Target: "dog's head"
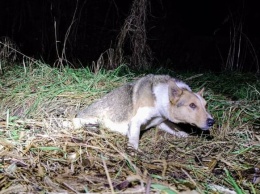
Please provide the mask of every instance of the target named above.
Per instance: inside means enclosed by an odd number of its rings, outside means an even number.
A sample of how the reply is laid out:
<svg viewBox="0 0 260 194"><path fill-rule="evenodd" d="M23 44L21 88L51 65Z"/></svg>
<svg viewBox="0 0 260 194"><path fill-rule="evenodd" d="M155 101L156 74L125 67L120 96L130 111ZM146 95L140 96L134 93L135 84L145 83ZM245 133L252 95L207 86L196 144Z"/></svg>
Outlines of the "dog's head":
<svg viewBox="0 0 260 194"><path fill-rule="evenodd" d="M170 81L169 83L169 87L168 92L170 104L169 111L169 120L170 120L175 123L188 123L192 125L194 125L202 129L203 130L207 130L214 125L214 120L211 115L207 112L206 107L206 102L204 98L203 97L204 88L200 91L196 93L194 93L186 89L181 88L177 86L177 85L174 81Z"/></svg>

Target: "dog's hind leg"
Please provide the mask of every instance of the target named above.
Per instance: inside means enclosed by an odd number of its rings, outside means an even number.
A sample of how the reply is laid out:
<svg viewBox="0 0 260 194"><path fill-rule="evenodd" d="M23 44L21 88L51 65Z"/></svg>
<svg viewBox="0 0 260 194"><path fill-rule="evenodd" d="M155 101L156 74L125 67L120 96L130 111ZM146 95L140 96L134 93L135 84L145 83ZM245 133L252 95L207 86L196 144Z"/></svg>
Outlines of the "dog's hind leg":
<svg viewBox="0 0 260 194"><path fill-rule="evenodd" d="M89 125L90 126L98 126L99 122L98 123L98 118L94 117L90 117L88 118L73 118L72 121L64 121L63 123L63 127L67 128L71 128L78 129L85 126Z"/></svg>
<svg viewBox="0 0 260 194"><path fill-rule="evenodd" d="M93 125L91 126L96 126L94 125L98 126L99 123L98 118L94 117L89 117L87 118L74 118L72 121L74 129L76 129L86 126L90 125L89 126Z"/></svg>
<svg viewBox="0 0 260 194"><path fill-rule="evenodd" d="M178 137L187 137L188 135L187 133L183 131L179 131L178 127L173 123L167 120L163 122L157 126L159 129L167 132Z"/></svg>

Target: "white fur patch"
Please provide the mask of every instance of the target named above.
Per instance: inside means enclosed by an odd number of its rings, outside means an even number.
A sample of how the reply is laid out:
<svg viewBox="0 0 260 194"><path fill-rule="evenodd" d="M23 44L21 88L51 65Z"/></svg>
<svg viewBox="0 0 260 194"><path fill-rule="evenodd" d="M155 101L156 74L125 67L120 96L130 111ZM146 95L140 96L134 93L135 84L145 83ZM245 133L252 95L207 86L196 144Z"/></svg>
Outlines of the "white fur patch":
<svg viewBox="0 0 260 194"><path fill-rule="evenodd" d="M169 114L168 109L170 105L169 99L168 88L169 87L168 84L159 84L153 88L153 91L156 98L155 106L156 106L157 111L159 111L160 115L168 119L169 118Z"/></svg>
<svg viewBox="0 0 260 194"><path fill-rule="evenodd" d="M128 124L127 120L126 122L117 123L113 122L112 121L108 119L104 119L102 122L102 125L112 131L121 133L123 135L127 135L128 129Z"/></svg>

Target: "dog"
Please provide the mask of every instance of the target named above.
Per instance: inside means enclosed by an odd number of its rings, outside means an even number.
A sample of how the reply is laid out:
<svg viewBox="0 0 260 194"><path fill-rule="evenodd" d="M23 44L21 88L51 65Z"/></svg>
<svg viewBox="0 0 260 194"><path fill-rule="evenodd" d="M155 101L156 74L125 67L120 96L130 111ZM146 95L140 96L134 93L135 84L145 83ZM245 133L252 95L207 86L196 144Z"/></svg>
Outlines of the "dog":
<svg viewBox="0 0 260 194"><path fill-rule="evenodd" d="M135 149L138 149L140 132L143 130L156 127L178 137L186 137L189 135L182 131L176 131L173 124L186 123L197 127L203 130L208 130L214 125L214 120L205 108L206 102L203 96L204 88L195 94L187 84L180 80L171 77L167 75L156 75L150 74L139 79L131 83L126 84L113 90L109 93L86 108L79 112L72 122L74 128L80 128L85 125L94 124L98 124L113 131L115 131L128 136L129 145Z"/></svg>

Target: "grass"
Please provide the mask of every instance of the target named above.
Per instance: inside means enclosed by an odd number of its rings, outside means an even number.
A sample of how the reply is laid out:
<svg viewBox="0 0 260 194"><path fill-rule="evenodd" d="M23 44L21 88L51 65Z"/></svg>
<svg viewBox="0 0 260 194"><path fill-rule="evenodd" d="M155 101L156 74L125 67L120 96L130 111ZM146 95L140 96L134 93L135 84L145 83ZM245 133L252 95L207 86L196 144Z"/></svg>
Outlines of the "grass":
<svg viewBox="0 0 260 194"><path fill-rule="evenodd" d="M142 152L135 155L129 154L127 150L127 138L102 128L96 133L89 130L69 130L61 127L61 121L74 117L77 111L111 90L142 75L132 72L124 66L112 71L101 70L94 75L88 68L78 69L65 68L61 69L53 68L40 62L23 66L6 66L0 79L0 193L31 192L40 192L95 193L99 192L108 193L136 193L141 192L160 193L177 193L191 190L195 193L223 193L222 189L243 193L260 193L259 177L260 133L260 83L259 78L252 74L232 73L215 74L210 72L204 74L168 72L168 73L185 81L197 92L204 86L206 90L205 98L208 102L208 108L217 121L209 135L193 128L194 134L186 139L179 139L156 129L145 132L140 141L140 148ZM161 69L153 73L163 73L167 71Z"/></svg>
<svg viewBox="0 0 260 194"><path fill-rule="evenodd" d="M43 106L55 101L57 103L62 103L59 107L63 108L62 104L67 105L57 99L61 98L70 100L75 100L75 103L80 102L76 99L92 99L90 98L100 96L120 84L121 81L127 80L127 77L119 77L120 70L110 71L109 72L101 71L96 75L92 74L89 69L74 70L66 67L62 72L58 69L52 68L47 65L40 63L28 68L25 72L24 68L17 66L7 71L1 80L1 85L7 88L10 87L11 90L7 90L1 94L0 98L3 98L5 107L1 107L2 109L9 110L11 115L15 115L15 110L18 111L18 116L22 115L28 118L33 118L41 116L45 117L50 115L44 115L43 110L47 108ZM53 110L56 114L58 110ZM48 106L48 112L51 107ZM4 98L4 96L8 96L8 98ZM56 109L56 104L54 108Z"/></svg>

